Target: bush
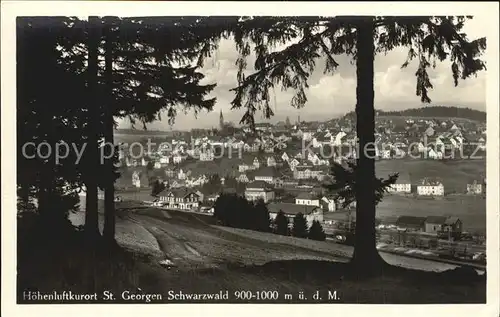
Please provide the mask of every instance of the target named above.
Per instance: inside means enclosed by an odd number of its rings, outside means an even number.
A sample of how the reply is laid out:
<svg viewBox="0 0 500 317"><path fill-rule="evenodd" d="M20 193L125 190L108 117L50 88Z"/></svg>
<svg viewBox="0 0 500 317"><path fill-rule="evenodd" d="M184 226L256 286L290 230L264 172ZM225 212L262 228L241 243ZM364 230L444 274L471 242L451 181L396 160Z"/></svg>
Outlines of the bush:
<svg viewBox="0 0 500 317"><path fill-rule="evenodd" d="M325 241L326 239L326 235L323 228L320 223L321 222L314 220L309 230L308 238L312 240L321 241Z"/></svg>

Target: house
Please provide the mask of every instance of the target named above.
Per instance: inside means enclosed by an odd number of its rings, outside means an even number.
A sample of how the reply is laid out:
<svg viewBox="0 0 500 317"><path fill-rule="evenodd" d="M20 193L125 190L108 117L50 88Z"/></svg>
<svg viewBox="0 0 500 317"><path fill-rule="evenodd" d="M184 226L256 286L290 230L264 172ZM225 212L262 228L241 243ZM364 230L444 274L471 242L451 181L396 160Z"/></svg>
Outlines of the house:
<svg viewBox="0 0 500 317"><path fill-rule="evenodd" d="M269 183L274 183L278 176L278 173L276 169L272 167L266 167L259 169L254 172L254 180L257 181L263 181Z"/></svg>
<svg viewBox="0 0 500 317"><path fill-rule="evenodd" d="M294 158L292 160L288 160L288 163L291 170L294 171L296 168L300 163L300 161L298 159Z"/></svg>
<svg viewBox="0 0 500 317"><path fill-rule="evenodd" d="M261 166L259 161L255 162L255 160L256 158L245 156L244 158L243 156L243 161L242 163L238 165L238 171L241 173L248 171L254 170Z"/></svg>
<svg viewBox="0 0 500 317"><path fill-rule="evenodd" d="M284 161L288 162L290 158L286 152L284 152L281 157L283 161Z"/></svg>
<svg viewBox="0 0 500 317"><path fill-rule="evenodd" d="M335 212L336 210L336 203L334 198L333 197L329 197L325 196L321 198L320 203L324 210L330 212Z"/></svg>
<svg viewBox="0 0 500 317"><path fill-rule="evenodd" d="M314 206L320 207L320 199L317 197L311 194L312 193L302 192L304 193L300 193L295 199L295 204L299 205L303 205Z"/></svg>
<svg viewBox="0 0 500 317"><path fill-rule="evenodd" d="M428 147L424 158L434 159L439 160L443 158L443 152L439 151L436 151L434 148L430 147Z"/></svg>
<svg viewBox="0 0 500 317"><path fill-rule="evenodd" d="M255 169L259 169L261 165L261 164L258 158L256 156L253 160L253 165Z"/></svg>
<svg viewBox="0 0 500 317"><path fill-rule="evenodd" d="M163 191L158 195L160 202L162 202L165 207L186 210L190 210L199 208L200 196L194 191L190 190L186 188L170 188Z"/></svg>
<svg viewBox="0 0 500 317"><path fill-rule="evenodd" d="M401 216L397 218L396 223L398 230L409 231L420 232L424 230L425 226L425 222L426 218L425 217L405 216Z"/></svg>
<svg viewBox="0 0 500 317"><path fill-rule="evenodd" d="M436 180L424 179L421 184L417 186L417 194L421 196L444 196L444 185L440 182Z"/></svg>
<svg viewBox="0 0 500 317"><path fill-rule="evenodd" d="M306 219L309 228L312 225L313 221L318 221L323 224L323 210L319 207L315 206L299 205L291 203L269 203L268 206L269 213L271 220L275 221L274 220L279 212L282 211L287 218L290 226L293 224L293 219L297 214L302 213Z"/></svg>
<svg viewBox="0 0 500 317"><path fill-rule="evenodd" d="M322 169L304 166L304 167L300 166L298 166L294 169L293 174L295 179L309 179L314 178L319 179L323 173L322 174Z"/></svg>
<svg viewBox="0 0 500 317"><path fill-rule="evenodd" d="M177 178L180 180L184 180L191 174L190 171L185 172L181 169L180 169L177 174Z"/></svg>
<svg viewBox="0 0 500 317"><path fill-rule="evenodd" d="M275 199L275 193L273 189L267 182L261 181L255 181L249 184L248 184L245 190L245 198L250 201L255 201L261 199L266 203L270 201Z"/></svg>
<svg viewBox="0 0 500 317"><path fill-rule="evenodd" d="M344 131L340 131L334 136L332 141L334 146L339 146L344 144L345 142L345 138L347 135Z"/></svg>
<svg viewBox="0 0 500 317"><path fill-rule="evenodd" d="M425 221L425 232L428 233L436 234L441 231L443 230L443 225L445 224L447 217L443 216L428 216Z"/></svg>
<svg viewBox="0 0 500 317"><path fill-rule="evenodd" d="M302 131L302 132L301 136L302 140L307 141L311 141L313 137L314 133L313 131Z"/></svg>
<svg viewBox="0 0 500 317"><path fill-rule="evenodd" d="M272 167L276 166L277 165L276 158L273 156L268 156L266 160L266 162L267 166Z"/></svg>
<svg viewBox="0 0 500 317"><path fill-rule="evenodd" d="M183 155L177 154L175 155L174 155L172 159L173 159L173 163L175 164L179 164L186 158L182 156Z"/></svg>
<svg viewBox="0 0 500 317"><path fill-rule="evenodd" d="M447 232L456 233L462 233L463 227L462 221L457 217L448 217L445 222L443 226L443 231Z"/></svg>
<svg viewBox="0 0 500 317"><path fill-rule="evenodd" d="M168 164L170 161L170 157L168 156L160 156L159 163L162 164Z"/></svg>
<svg viewBox="0 0 500 317"><path fill-rule="evenodd" d="M407 194L411 193L411 183L394 183L396 184L391 184L389 188L388 187L388 192L393 193Z"/></svg>
<svg viewBox="0 0 500 317"><path fill-rule="evenodd" d="M138 188L142 186L141 185L140 175L138 171L134 171L134 173L132 175L132 184L133 186Z"/></svg>
<svg viewBox="0 0 500 317"><path fill-rule="evenodd" d="M215 156L213 151L209 150L202 150L199 155L199 160L202 161L213 161Z"/></svg>

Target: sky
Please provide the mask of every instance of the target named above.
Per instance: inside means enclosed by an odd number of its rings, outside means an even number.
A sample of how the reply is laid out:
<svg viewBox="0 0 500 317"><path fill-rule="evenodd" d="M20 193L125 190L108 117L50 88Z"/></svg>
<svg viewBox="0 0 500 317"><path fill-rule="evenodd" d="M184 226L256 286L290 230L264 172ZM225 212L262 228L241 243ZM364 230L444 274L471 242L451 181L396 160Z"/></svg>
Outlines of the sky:
<svg viewBox="0 0 500 317"><path fill-rule="evenodd" d="M295 122L299 115L301 120L327 120L354 110L356 81L355 68L349 56L341 55L336 57L339 66L334 73L323 74L324 60L320 60L308 81L310 87L307 93L308 101L303 109L297 110L289 104L294 91L282 91L280 87L275 87L275 97L270 97L275 115L271 120L265 120L261 114L256 115L256 122L276 122L289 117L291 122ZM225 120L238 124L245 110L231 110L230 102L234 99L234 93L229 90L237 85L237 67L235 63L238 56L233 40L223 40L215 54L207 59L201 72L205 75L204 83L214 83L218 84L210 96L218 99L211 113L203 112L196 117L193 113L178 113L174 125L170 126L166 120L153 122L147 125L148 130L159 130L203 128L217 127L221 110ZM401 65L406 61L407 49L398 48L385 55L377 55L374 62L375 72L375 108L383 110L400 110L422 106L419 98L415 93L416 80L415 75L417 61L410 63L407 68L401 70ZM433 104L451 106L467 107L482 111L486 111L486 72L481 72L476 76L460 82L456 88L453 82L450 62L445 61L437 64L435 69L430 69L429 73L434 89L429 92ZM470 40L484 36L484 26L478 18L467 21L464 30ZM126 120L119 123L119 128L130 128L130 123ZM252 55L248 61L252 66Z"/></svg>

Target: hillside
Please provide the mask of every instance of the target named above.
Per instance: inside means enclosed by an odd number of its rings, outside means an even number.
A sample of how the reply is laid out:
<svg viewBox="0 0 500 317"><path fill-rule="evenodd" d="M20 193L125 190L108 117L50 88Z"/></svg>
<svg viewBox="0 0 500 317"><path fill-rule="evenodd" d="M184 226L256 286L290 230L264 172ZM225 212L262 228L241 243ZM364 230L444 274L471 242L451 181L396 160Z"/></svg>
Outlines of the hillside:
<svg viewBox="0 0 500 317"><path fill-rule="evenodd" d="M476 110L468 108L449 106L425 106L418 108L412 108L400 111L390 111L376 110L377 116L380 117L384 117L388 116L393 117L411 117L434 118L459 118L468 120L486 122L486 112ZM355 119L355 112L353 111L346 114L343 118Z"/></svg>

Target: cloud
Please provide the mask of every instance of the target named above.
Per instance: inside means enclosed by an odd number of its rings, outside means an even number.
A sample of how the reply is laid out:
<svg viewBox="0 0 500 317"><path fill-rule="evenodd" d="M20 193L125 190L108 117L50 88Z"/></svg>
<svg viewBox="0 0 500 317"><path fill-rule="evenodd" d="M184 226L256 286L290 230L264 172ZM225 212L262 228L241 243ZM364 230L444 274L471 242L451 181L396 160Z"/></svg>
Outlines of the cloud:
<svg viewBox="0 0 500 317"><path fill-rule="evenodd" d="M298 110L291 107L290 102L294 91L282 91L277 86L272 103L276 116L275 120L283 120L287 116L294 117L299 114L305 120L327 119L354 110L356 89L356 70L349 56L344 55L335 57L340 67L332 74L323 74L325 61L320 59L308 82L310 86L307 92L308 101L303 109ZM216 83L217 87L213 91L212 96L217 98L217 103L213 112L200 114L197 119L191 113L178 115L174 128L212 127L217 126L219 118L219 111L223 112L226 120L236 122L241 118L244 110L231 110L231 102L235 94L229 90L237 86L237 69L236 62L238 55L233 40L222 40L217 53L207 59L202 71L205 75L204 83ZM374 62L375 73L374 78L375 105L376 109L394 110L421 106L420 97L416 96L416 80L415 73L417 66L416 61L412 62L405 69L400 68L407 58L407 51L402 48L398 48L386 54L377 55ZM447 62L437 62L435 69L429 69L429 75L434 88L428 92L434 104L465 106L481 110L485 110L486 73L482 72L477 77L462 81L455 87L451 71L451 63ZM464 30L472 40L481 36L483 26L479 20L472 20L465 26ZM149 126L160 130L169 126L166 122L155 122ZM255 57L251 56L248 61L249 69L252 70Z"/></svg>

